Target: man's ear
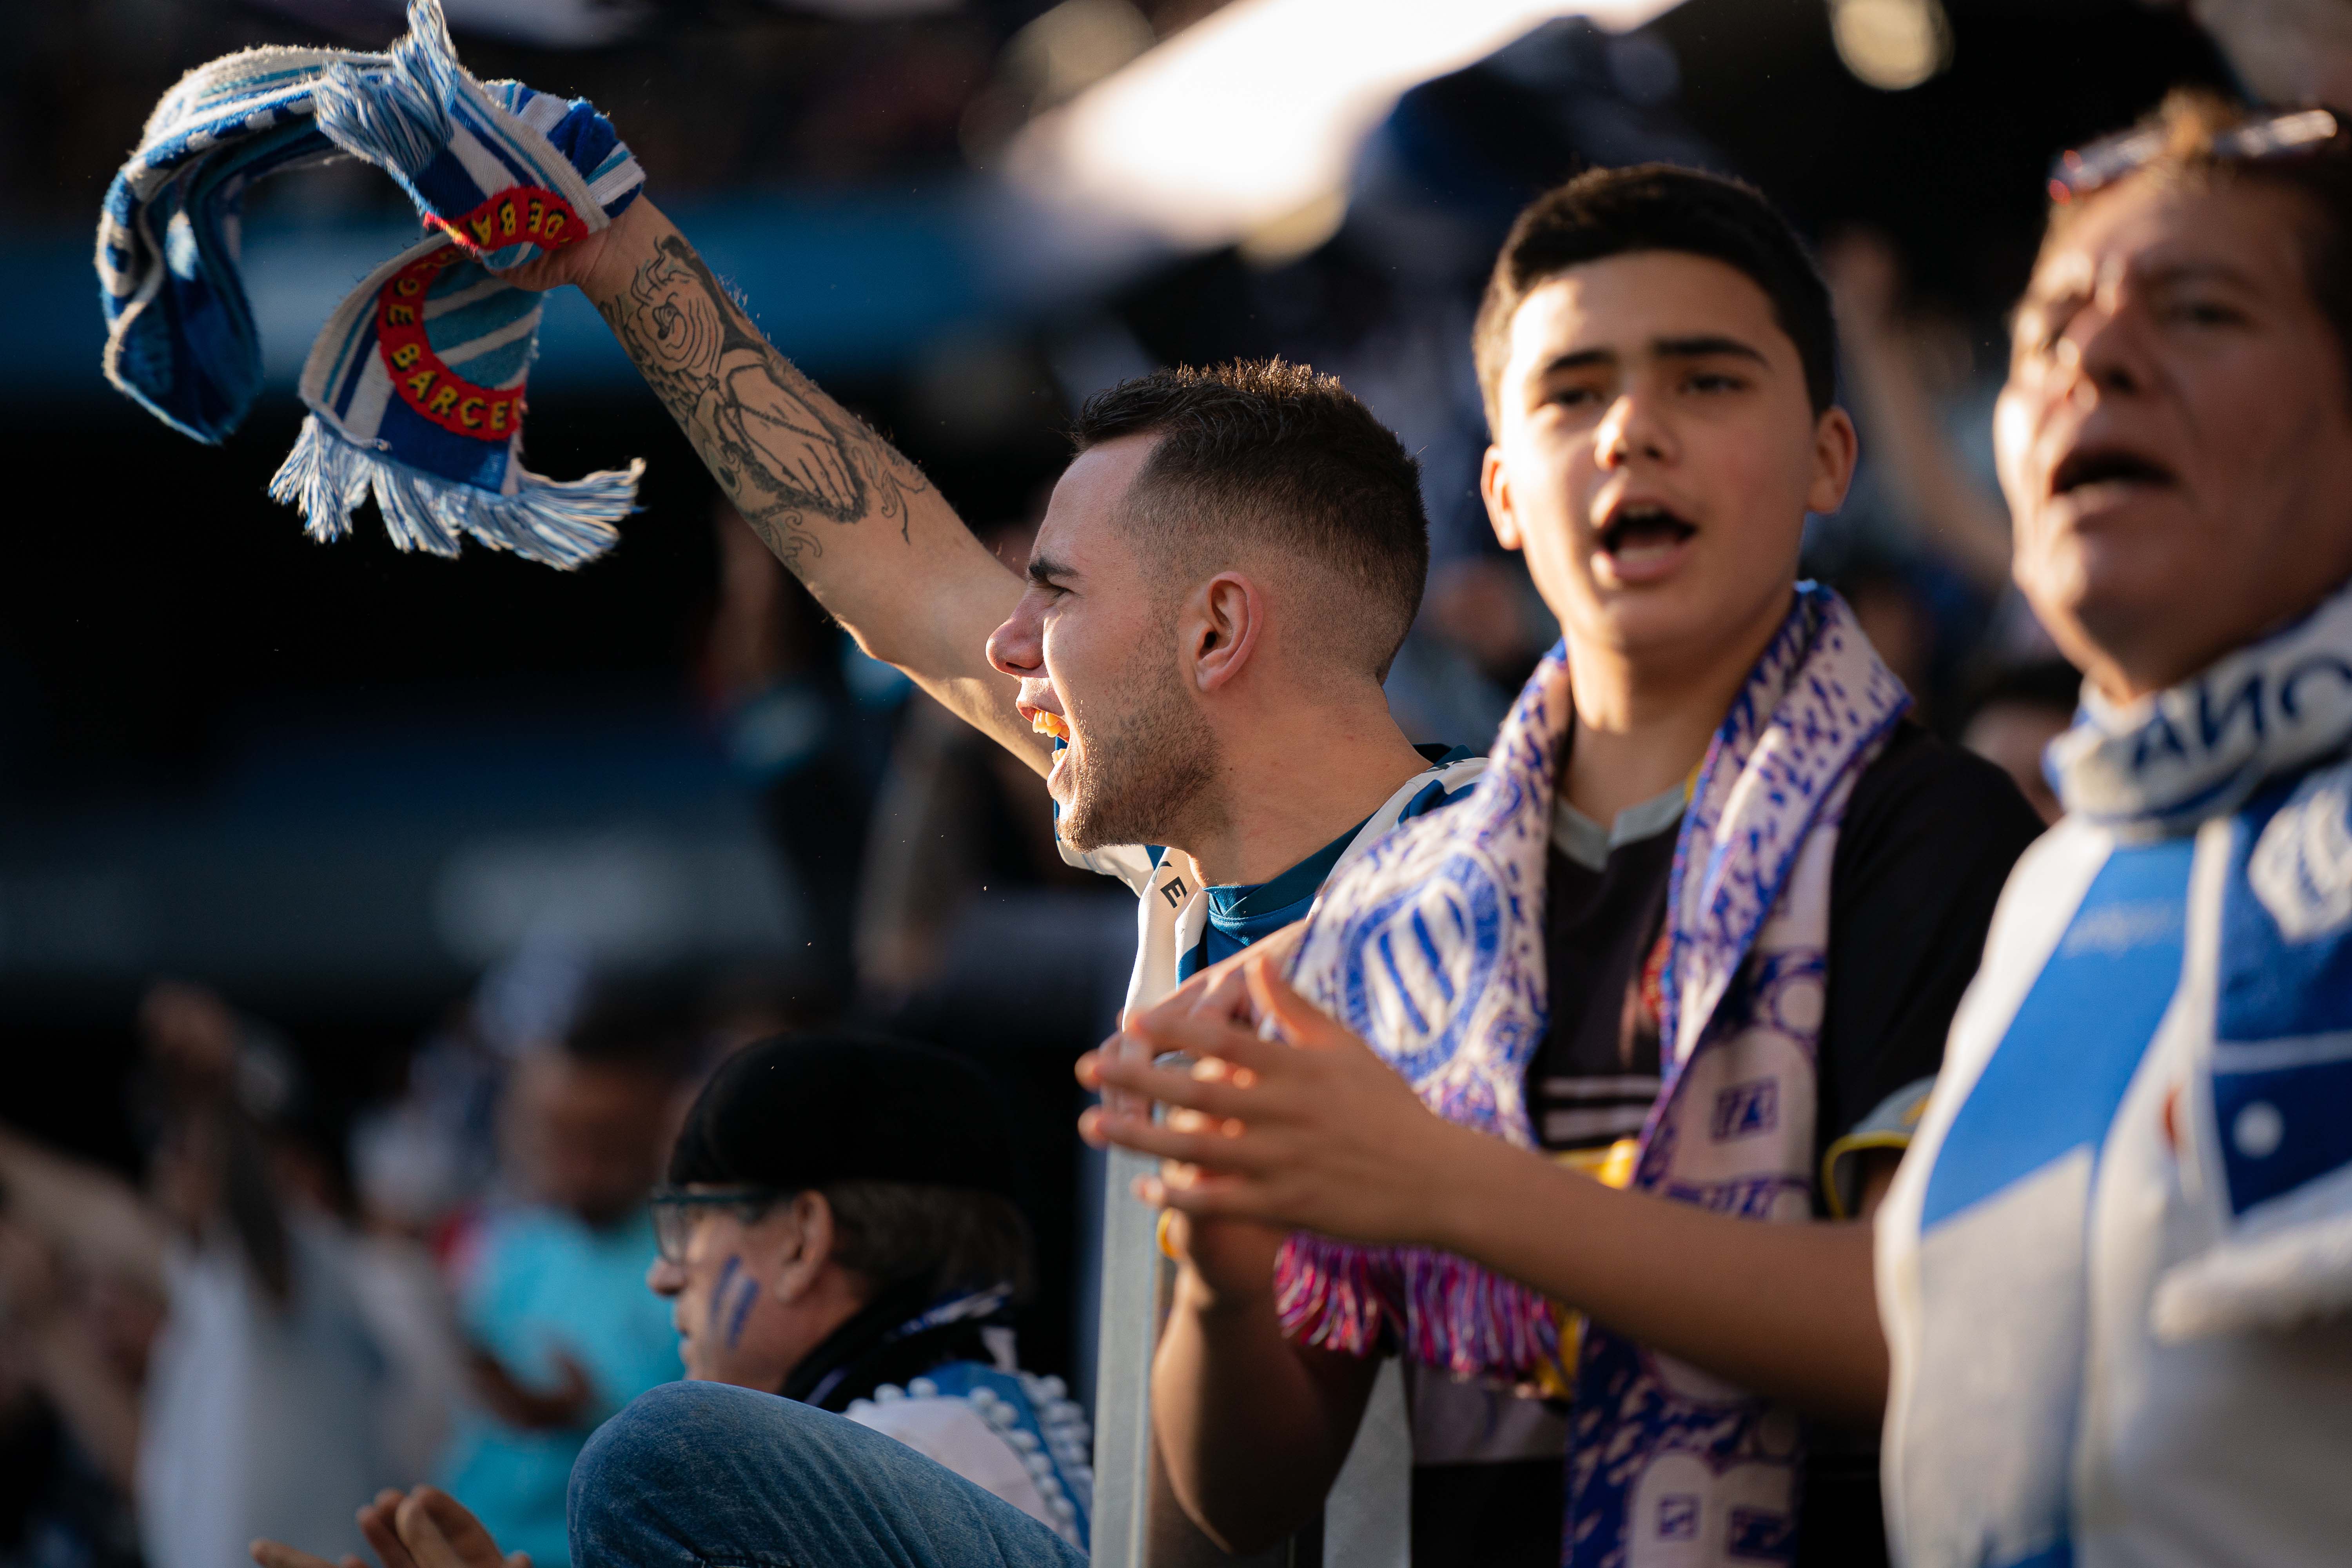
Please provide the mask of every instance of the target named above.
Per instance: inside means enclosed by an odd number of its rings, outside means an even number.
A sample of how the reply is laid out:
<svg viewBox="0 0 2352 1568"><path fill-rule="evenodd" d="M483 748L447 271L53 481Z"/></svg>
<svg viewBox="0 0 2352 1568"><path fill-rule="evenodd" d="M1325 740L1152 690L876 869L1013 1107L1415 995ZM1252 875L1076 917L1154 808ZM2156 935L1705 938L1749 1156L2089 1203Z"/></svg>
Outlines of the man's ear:
<svg viewBox="0 0 2352 1568"><path fill-rule="evenodd" d="M1518 552L1524 549L1524 535L1513 509L1507 471L1498 447L1491 445L1486 449L1482 461L1479 488L1496 538L1506 550Z"/></svg>
<svg viewBox="0 0 2352 1568"><path fill-rule="evenodd" d="M836 1234L830 1205L822 1193L810 1191L795 1194L785 1206L791 1225L780 1228L774 1280L774 1292L780 1303L791 1303L807 1295L821 1279L834 1254Z"/></svg>
<svg viewBox="0 0 2352 1568"><path fill-rule="evenodd" d="M1236 572L1224 572L1212 578L1192 595L1182 618L1183 651L1193 685L1204 693L1230 685L1249 664L1264 635L1268 606L1265 593L1251 577Z"/></svg>
<svg viewBox="0 0 2352 1568"><path fill-rule="evenodd" d="M1806 500L1807 511L1826 516L1842 508L1855 470L1858 455L1858 435L1851 417L1843 407L1832 405L1818 418L1814 434L1812 479Z"/></svg>

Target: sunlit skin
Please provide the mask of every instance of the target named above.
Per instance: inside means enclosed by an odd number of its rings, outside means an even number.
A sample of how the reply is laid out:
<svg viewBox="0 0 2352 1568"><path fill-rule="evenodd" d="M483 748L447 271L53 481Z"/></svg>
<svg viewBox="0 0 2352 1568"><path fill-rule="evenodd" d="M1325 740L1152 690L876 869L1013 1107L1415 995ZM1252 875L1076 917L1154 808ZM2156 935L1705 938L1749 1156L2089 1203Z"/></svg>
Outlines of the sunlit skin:
<svg viewBox="0 0 2352 1568"><path fill-rule="evenodd" d="M1108 440L1078 455L1057 483L1033 547L1023 596L987 643L992 665L1020 681L1018 710L1025 721L1066 727L1068 744L1056 757L1047 785L1073 828L1074 780L1091 772L1094 788L1140 804L1124 819L1125 841L1166 844L1192 853L1210 883L1260 883L1327 845L1337 830L1369 816L1403 781L1428 766L1399 731L1370 672L1334 673L1317 633L1332 597L1315 573L1277 552L1239 552L1234 565L1209 574L1170 602L1118 510L1158 438L1145 434ZM1154 784L1202 753L1213 763L1196 793L1151 798ZM1172 752L1162 734L1139 732L1135 721L1155 703L1181 705L1149 729L1186 731ZM1123 751L1102 758L1104 735L1123 736ZM1160 761L1139 767L1156 749Z"/></svg>
<svg viewBox="0 0 2352 1568"><path fill-rule="evenodd" d="M1670 784L1687 768L1787 611L1806 511L1832 512L1842 503L1855 462L1855 431L1842 408L1813 413L1799 353L1760 287L1722 261L1682 253L1638 252L1583 264L1530 291L1514 316L1481 488L1499 542L1524 553L1535 583L1563 624L1580 732L1566 781L1570 800L1600 821ZM1661 775L1616 778L1612 737L1641 735L1664 722L1676 732L1671 744L1650 733L1638 742Z"/></svg>
<svg viewBox="0 0 2352 1568"><path fill-rule="evenodd" d="M688 1379L722 1383L774 1393L803 1358L863 1306L869 1294L862 1280L833 1260L834 1229L829 1207L821 1194L802 1193L750 1220L740 1209L714 1206L697 1215L680 1263L657 1257L647 1270L647 1288L669 1300Z"/></svg>
<svg viewBox="0 0 2352 1568"><path fill-rule="evenodd" d="M988 640L988 654L996 668L1020 680L1019 712L1037 729L1065 740L1047 777L1049 794L1067 806L1072 769L1084 764L1087 729L1124 707L1125 686L1139 650L1174 640L1155 607L1143 563L1129 540L1110 523L1116 508L1152 451L1150 438L1129 437L1102 444L1077 456L1057 482L1032 549L1024 594L1011 615ZM1164 648L1172 668L1178 649Z"/></svg>
<svg viewBox="0 0 2352 1568"><path fill-rule="evenodd" d="M2258 187L2175 188L2138 176L2095 195L2048 242L2015 319L2011 372L1996 414L1996 456L2015 525L2015 579L2054 639L2107 698L2124 702L2182 680L2229 650L2306 611L2352 574L2352 399L2342 347L2309 291L2300 241L2307 215L2294 195Z"/></svg>

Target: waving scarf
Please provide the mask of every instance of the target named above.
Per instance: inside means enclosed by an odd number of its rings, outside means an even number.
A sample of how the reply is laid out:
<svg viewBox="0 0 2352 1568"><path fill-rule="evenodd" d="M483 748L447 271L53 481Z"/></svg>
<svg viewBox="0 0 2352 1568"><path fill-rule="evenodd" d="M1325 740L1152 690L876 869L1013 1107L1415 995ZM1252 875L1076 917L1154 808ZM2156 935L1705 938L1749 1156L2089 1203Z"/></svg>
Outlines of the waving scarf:
<svg viewBox="0 0 2352 1568"><path fill-rule="evenodd" d="M434 234L376 268L332 313L305 363L299 393L311 412L270 493L301 509L311 537L331 541L348 531L350 512L372 493L397 546L454 555L463 536L559 567L573 567L610 548L615 521L631 510L642 463L562 483L528 472L520 461L525 380L536 346L542 299L492 274L602 230L636 197L643 171L593 106L540 94L515 82L478 84L458 67L436 0L412 0L409 34L384 54L266 47L229 56L193 71L162 99L105 199L97 248L109 380L176 429L217 443L241 422L261 389L260 345L238 268L243 200L257 180L350 153L384 168L415 201Z"/></svg>
<svg viewBox="0 0 2352 1568"><path fill-rule="evenodd" d="M1680 830L1671 878L1663 1027L1664 1084L1642 1133L1632 1184L1723 1212L1787 1222L1811 1217L1816 1042L1824 1007L1830 874L1839 823L1853 785L1909 701L1833 592L1801 584L1792 608L1710 742ZM1301 991L1371 1044L1439 1114L1532 1149L1536 1142L1523 1086L1550 1016L1544 961L1544 887L1556 776L1573 719L1563 644L1542 661L1497 736L1489 769L1468 801L1400 830L1331 884L1310 920L1293 967ZM1595 1568L1623 1562L1630 1539L1719 1541L1769 1558L1793 1544L1797 1426L1790 1412L1597 1329L1584 1332L1574 1366L1569 1562ZM1310 1342L1362 1354L1388 1346L1460 1376L1517 1381L1541 1377L1561 1353L1559 1316L1540 1294L1457 1258L1412 1247L1362 1247L1302 1233L1285 1247L1276 1285L1286 1331Z"/></svg>

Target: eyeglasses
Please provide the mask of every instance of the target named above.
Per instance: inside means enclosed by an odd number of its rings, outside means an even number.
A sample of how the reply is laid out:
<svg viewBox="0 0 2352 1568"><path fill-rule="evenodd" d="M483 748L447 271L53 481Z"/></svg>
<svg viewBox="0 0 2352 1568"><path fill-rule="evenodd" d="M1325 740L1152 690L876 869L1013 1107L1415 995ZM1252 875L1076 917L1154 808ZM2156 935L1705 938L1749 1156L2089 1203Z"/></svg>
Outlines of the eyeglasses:
<svg viewBox="0 0 2352 1568"><path fill-rule="evenodd" d="M785 1194L777 1189L754 1184L696 1189L665 1186L656 1188L648 1200L659 1258L672 1265L684 1265L687 1246L698 1218L710 1210L730 1208L741 1211L748 1220Z"/></svg>
<svg viewBox="0 0 2352 1568"><path fill-rule="evenodd" d="M2114 183L2155 159L2165 148L2168 133L2160 128L2123 132L2063 153L2053 163L2047 186L2053 202L2063 205L2084 197ZM2276 114L2215 134L2208 155L2219 161L2251 162L2313 153L2337 137L2343 130L2335 113L2315 108Z"/></svg>

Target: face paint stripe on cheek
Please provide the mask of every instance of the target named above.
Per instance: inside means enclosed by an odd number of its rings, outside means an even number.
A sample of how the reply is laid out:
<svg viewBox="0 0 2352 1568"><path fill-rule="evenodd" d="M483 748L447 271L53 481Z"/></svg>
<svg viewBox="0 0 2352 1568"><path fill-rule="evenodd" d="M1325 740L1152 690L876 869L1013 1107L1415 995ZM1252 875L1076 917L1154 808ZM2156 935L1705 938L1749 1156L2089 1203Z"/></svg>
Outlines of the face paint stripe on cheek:
<svg viewBox="0 0 2352 1568"><path fill-rule="evenodd" d="M737 1349L747 1318L761 1294L757 1280L747 1274L743 1277L741 1288L736 1306L730 1317L726 1337L727 1347L731 1351Z"/></svg>
<svg viewBox="0 0 2352 1568"><path fill-rule="evenodd" d="M741 1269L740 1255L730 1255L725 1259L706 1306L706 1332L714 1339L718 1337L720 1309L730 1287Z"/></svg>

